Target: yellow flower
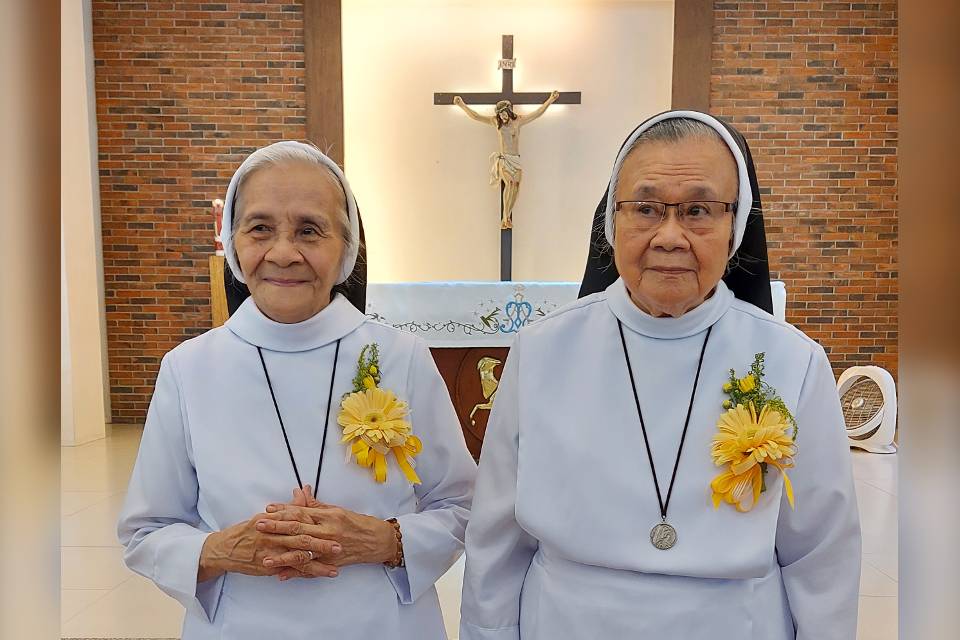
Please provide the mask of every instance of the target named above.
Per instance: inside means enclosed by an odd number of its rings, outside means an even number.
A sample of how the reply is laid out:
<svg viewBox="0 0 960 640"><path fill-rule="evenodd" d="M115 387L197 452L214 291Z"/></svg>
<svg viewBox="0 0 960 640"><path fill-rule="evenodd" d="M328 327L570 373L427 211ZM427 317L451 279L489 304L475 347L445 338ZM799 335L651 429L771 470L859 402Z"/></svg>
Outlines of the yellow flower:
<svg viewBox="0 0 960 640"><path fill-rule="evenodd" d="M369 368L369 372L371 375L375 375L378 373L378 369L375 365L371 365Z"/></svg>
<svg viewBox="0 0 960 640"><path fill-rule="evenodd" d="M730 409L732 406L732 402L729 400L724 400L722 403L722 407L725 409Z"/></svg>
<svg viewBox="0 0 960 640"><path fill-rule="evenodd" d="M778 468L784 477L784 487L790 506L795 506L792 486L785 470L793 467L796 448L792 438L788 433L789 423L778 411L764 407L758 416L754 406L751 402L748 407L739 405L724 412L717 424L719 432L713 440L712 456L717 467L726 465L727 469L711 482L713 504L716 509L722 501L733 505L740 511L750 511L759 497L763 483L763 463Z"/></svg>
<svg viewBox="0 0 960 640"><path fill-rule="evenodd" d="M755 378L753 374L749 374L738 381L738 386L741 392L746 393L750 392L756 388L756 382Z"/></svg>
<svg viewBox="0 0 960 640"><path fill-rule="evenodd" d="M733 388L732 384L729 382L723 384L723 390L725 393L729 393Z"/></svg>
<svg viewBox="0 0 960 640"><path fill-rule="evenodd" d="M370 389L375 388L376 384L374 378L369 375L363 378L363 384L366 389Z"/></svg>
<svg viewBox="0 0 960 640"><path fill-rule="evenodd" d="M418 484L420 480L410 463L412 458L418 454L422 448L420 440L411 433L411 426L405 419L408 412L408 405L397 398L392 391L370 386L363 391L354 392L343 399L337 421L343 429L342 442L352 442L351 451L359 465L373 468L376 481L382 483L386 481L387 469L387 455L392 453L405 476L411 483Z"/></svg>

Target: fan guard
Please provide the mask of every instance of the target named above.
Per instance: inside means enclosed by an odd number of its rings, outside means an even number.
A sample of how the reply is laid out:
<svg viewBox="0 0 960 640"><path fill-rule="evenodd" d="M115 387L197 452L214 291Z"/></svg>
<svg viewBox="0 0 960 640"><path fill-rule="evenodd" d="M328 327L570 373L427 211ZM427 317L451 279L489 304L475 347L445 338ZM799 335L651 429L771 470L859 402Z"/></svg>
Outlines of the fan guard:
<svg viewBox="0 0 960 640"><path fill-rule="evenodd" d="M893 453L897 450L894 441L897 409L895 384L889 372L877 366L859 366L850 368L843 372L838 382L838 391L850 445L875 453Z"/></svg>

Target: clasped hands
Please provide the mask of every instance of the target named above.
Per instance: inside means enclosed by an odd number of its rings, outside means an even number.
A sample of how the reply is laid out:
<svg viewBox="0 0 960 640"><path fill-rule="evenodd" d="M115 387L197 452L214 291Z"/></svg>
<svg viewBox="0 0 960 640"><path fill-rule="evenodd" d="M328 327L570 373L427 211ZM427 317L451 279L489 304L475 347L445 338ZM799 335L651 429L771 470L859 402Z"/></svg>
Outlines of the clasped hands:
<svg viewBox="0 0 960 640"><path fill-rule="evenodd" d="M350 564L387 562L396 557L398 544L392 524L377 518L319 502L313 497L312 488L308 485L302 489L294 489L292 503L267 505L265 511L248 520L209 535L202 548L198 572L198 582L204 582L229 572L261 576L277 576L282 581L294 578L336 578L339 568Z"/></svg>

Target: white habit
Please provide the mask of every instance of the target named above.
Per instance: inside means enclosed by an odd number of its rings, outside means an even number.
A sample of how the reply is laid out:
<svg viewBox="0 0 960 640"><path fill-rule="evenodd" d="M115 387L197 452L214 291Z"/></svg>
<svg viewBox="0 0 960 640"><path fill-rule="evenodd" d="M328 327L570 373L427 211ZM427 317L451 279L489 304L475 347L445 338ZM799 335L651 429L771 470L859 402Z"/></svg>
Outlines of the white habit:
<svg viewBox="0 0 960 640"><path fill-rule="evenodd" d="M449 394L424 343L413 336L368 320L341 295L308 321L285 326L264 317L250 297L225 325L179 345L164 357L146 422L140 450L118 526L127 565L186 606L183 640L344 639L386 638L404 640L446 638L434 583L461 555L464 530L469 514L476 468L466 448ZM249 519L273 502L289 502L296 481L256 348L261 346L303 483L314 483L325 413L330 412L322 470L316 494L320 501L384 519L397 516L402 531L406 568L388 569L378 563L342 567L337 578L280 580L232 573L198 585L196 579L200 550L208 533ZM386 484L376 484L372 471L347 458L337 417L342 394L350 392L362 346L376 342L380 350L381 385L409 403L413 433L423 441L423 450L414 460L422 485L411 486L390 455ZM342 339L331 406L327 405L336 339Z"/></svg>
<svg viewBox="0 0 960 640"><path fill-rule="evenodd" d="M507 359L483 446L473 511L467 533L461 640L544 640L629 638L639 640L851 640L855 637L860 567L860 534L849 450L833 374L823 349L800 331L735 298L722 281L708 301L679 318L655 318L637 309L620 279L605 291L585 298L520 331ZM765 381L775 388L799 423L797 467L788 471L796 497L795 511L787 503L779 470L768 466L765 491L752 511L741 514L728 504L712 507L710 482L719 472L710 455L730 368L745 376L757 352L765 352ZM706 329L713 325L667 519L677 529L678 541L671 550L657 550L648 534L661 518L616 321L622 320L661 491L666 497Z"/></svg>

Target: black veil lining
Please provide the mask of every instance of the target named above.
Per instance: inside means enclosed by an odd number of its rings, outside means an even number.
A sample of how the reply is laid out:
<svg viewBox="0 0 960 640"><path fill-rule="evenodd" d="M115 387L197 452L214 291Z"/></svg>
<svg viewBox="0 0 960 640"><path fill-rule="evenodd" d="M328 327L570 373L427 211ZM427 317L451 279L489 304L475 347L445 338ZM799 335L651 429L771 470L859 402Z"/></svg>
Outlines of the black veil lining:
<svg viewBox="0 0 960 640"><path fill-rule="evenodd" d="M738 299L750 303L771 314L773 309L768 260L760 194L754 163L748 144L740 132L730 125L721 121L724 127L728 130L743 153L747 166L753 200L742 242L728 264L728 268L723 280ZM578 297L582 297L604 290L620 277L613 260L613 255L604 235L607 191L605 191L595 211L591 233L588 257L582 282ZM644 127L646 121L637 127Z"/></svg>

